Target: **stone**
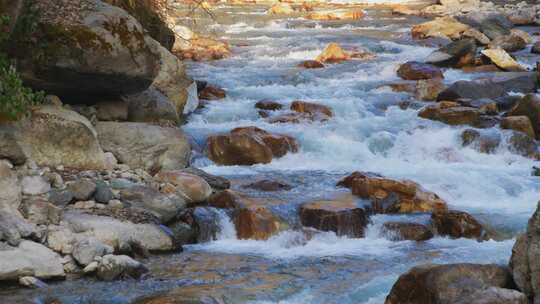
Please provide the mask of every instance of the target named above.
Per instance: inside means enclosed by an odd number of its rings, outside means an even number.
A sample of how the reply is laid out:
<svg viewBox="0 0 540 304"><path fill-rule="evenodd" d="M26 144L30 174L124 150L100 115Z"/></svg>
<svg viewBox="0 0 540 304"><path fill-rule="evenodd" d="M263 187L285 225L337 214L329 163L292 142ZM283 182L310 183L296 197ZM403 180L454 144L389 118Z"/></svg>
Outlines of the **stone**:
<svg viewBox="0 0 540 304"><path fill-rule="evenodd" d="M538 145L536 140L521 132L513 132L510 137L508 141L509 146L509 150L517 154L527 157L536 158L538 155Z"/></svg>
<svg viewBox="0 0 540 304"><path fill-rule="evenodd" d="M267 14L272 15L287 15L295 13L293 8L290 4L284 3L277 3L273 5L270 8L267 12Z"/></svg>
<svg viewBox="0 0 540 304"><path fill-rule="evenodd" d="M468 25L462 23L451 17L441 17L434 20L417 25L413 26L411 32L413 38L418 39L425 39L431 37L441 38L445 38L453 40L457 40L462 38L463 33L469 29Z"/></svg>
<svg viewBox="0 0 540 304"><path fill-rule="evenodd" d="M527 297L522 293L513 289L494 287L490 287L488 288L479 290L468 295L456 302L456 304L466 304L470 303L481 304L525 304L529 303Z"/></svg>
<svg viewBox="0 0 540 304"><path fill-rule="evenodd" d="M109 208L115 209L119 209L124 208L124 204L119 200L113 199L114 200L110 200L108 203Z"/></svg>
<svg viewBox="0 0 540 304"><path fill-rule="evenodd" d="M414 91L416 99L424 101L434 101L438 98L439 94L445 90L446 86L441 79L429 79L425 80L421 80L417 81Z"/></svg>
<svg viewBox="0 0 540 304"><path fill-rule="evenodd" d="M149 88L143 92L125 97L125 101L128 105L128 121L133 122L141 122L163 124L171 123L175 124L179 122L179 114L173 103L161 92L153 88Z"/></svg>
<svg viewBox="0 0 540 304"><path fill-rule="evenodd" d="M481 32L476 29L472 28L470 28L464 32L463 33L463 37L467 38L471 38L475 40L477 44L482 45L488 45L491 41L491 39Z"/></svg>
<svg viewBox="0 0 540 304"><path fill-rule="evenodd" d="M68 184L67 188L73 195L76 200L82 201L86 201L92 199L96 191L97 186L92 180L88 179L80 179L76 181Z"/></svg>
<svg viewBox="0 0 540 304"><path fill-rule="evenodd" d="M406 240L417 241L425 241L431 239L433 235L432 231L424 225L416 223L408 222L387 222L383 224L382 230L385 236L391 240L396 241Z"/></svg>
<svg viewBox="0 0 540 304"><path fill-rule="evenodd" d="M476 108L459 106L459 104L451 102L439 102L435 104L427 106L418 113L418 116L422 118L439 121L451 125L466 125L479 126L481 116L482 112Z"/></svg>
<svg viewBox="0 0 540 304"><path fill-rule="evenodd" d="M290 107L290 109L294 111L299 113L303 113L307 114L311 116L323 116L332 117L333 113L330 107L323 105L315 103L302 101L293 101Z"/></svg>
<svg viewBox="0 0 540 304"><path fill-rule="evenodd" d="M19 278L19 285L30 288L42 288L47 286L47 284L40 280L34 277L30 276L27 276Z"/></svg>
<svg viewBox="0 0 540 304"><path fill-rule="evenodd" d="M4 159L8 160L15 165L22 165L27 161L27 156L23 150L23 149L18 143L16 139L20 137L20 133L16 127L8 124L0 124L0 159Z"/></svg>
<svg viewBox="0 0 540 304"><path fill-rule="evenodd" d="M94 199L98 202L101 203L106 204L114 198L114 195L109 185L102 181L98 181L96 184L96 190L94 195Z"/></svg>
<svg viewBox="0 0 540 304"><path fill-rule="evenodd" d="M481 132L474 129L466 129L461 133L462 145L465 147L471 147L482 153L495 153L501 142L501 137L498 133L486 132Z"/></svg>
<svg viewBox="0 0 540 304"><path fill-rule="evenodd" d="M494 64L500 68L504 70L514 72L525 71L527 70L514 60L505 50L501 49L486 49L481 51L482 54L488 58Z"/></svg>
<svg viewBox="0 0 540 304"><path fill-rule="evenodd" d="M498 37L491 41L488 45L488 49L501 49L507 52L511 53L516 52L522 50L526 48L528 43L521 35L516 34L512 34Z"/></svg>
<svg viewBox="0 0 540 304"><path fill-rule="evenodd" d="M96 261L89 263L83 270L83 273L88 274L96 272L99 266L99 263Z"/></svg>
<svg viewBox="0 0 540 304"><path fill-rule="evenodd" d="M510 29L512 26L507 19L503 21L503 17L499 18L500 17L493 17L483 20L480 24L480 30L488 37L493 40L499 37L511 34Z"/></svg>
<svg viewBox="0 0 540 304"><path fill-rule="evenodd" d="M226 91L220 88L215 87L213 86L207 85L204 89L199 92L199 99L204 100L217 100L224 99L226 96Z"/></svg>
<svg viewBox="0 0 540 304"><path fill-rule="evenodd" d="M530 120L532 124L534 131L536 135L535 139L540 139L540 99L534 94L530 94L525 96L508 112L507 116L527 116Z"/></svg>
<svg viewBox="0 0 540 304"><path fill-rule="evenodd" d="M242 186L243 188L247 188L256 189L256 190L269 192L276 191L284 191L291 190L292 188L293 187L286 183L281 181L271 180L260 180L255 182L247 184Z"/></svg>
<svg viewBox="0 0 540 304"><path fill-rule="evenodd" d="M54 189L49 192L48 197L49 201L55 205L62 208L66 206L71 203L74 199L74 193L67 189L63 190Z"/></svg>
<svg viewBox="0 0 540 304"><path fill-rule="evenodd" d="M48 172L43 175L53 188L59 189L63 189L65 185L63 179L61 175L55 172Z"/></svg>
<svg viewBox="0 0 540 304"><path fill-rule="evenodd" d="M74 246L72 253L73 258L81 265L85 267L94 261L96 257L102 257L106 255L114 253L114 248L105 244L98 240L94 238L87 238L77 242Z"/></svg>
<svg viewBox="0 0 540 304"><path fill-rule="evenodd" d="M368 216L366 211L353 201L337 201L317 201L308 203L301 205L299 213L300 219L303 226L317 229L323 231L333 231L339 236L346 236L354 238L359 238L364 237L366 227L369 221Z"/></svg>
<svg viewBox="0 0 540 304"><path fill-rule="evenodd" d="M326 67L324 65L324 64L316 60L306 60L299 64L298 67L300 67L308 69L317 69Z"/></svg>
<svg viewBox="0 0 540 304"><path fill-rule="evenodd" d="M62 215L62 209L57 207L45 200L41 199L28 199L23 201L20 209L24 217L32 223L40 225L57 224L60 222Z"/></svg>
<svg viewBox="0 0 540 304"><path fill-rule="evenodd" d="M436 233L443 236L448 236L452 238L469 238L482 240L488 237L484 228L473 216L465 212L448 210L449 211L437 212L433 212L431 218L432 224Z"/></svg>
<svg viewBox="0 0 540 304"><path fill-rule="evenodd" d="M281 110L283 107L283 105L277 102L269 100L260 100L262 101L258 101L255 105L255 108L263 110L274 111Z"/></svg>
<svg viewBox="0 0 540 304"><path fill-rule="evenodd" d="M184 245L189 244L193 244L197 242L197 231L190 225L181 221L180 221L167 225L172 234L172 238L176 248L180 248Z"/></svg>
<svg viewBox="0 0 540 304"><path fill-rule="evenodd" d="M217 60L225 58L231 55L230 49L229 45L225 42L221 41L211 38L195 35L189 39L189 41L184 45L178 45L179 49L173 49L175 55L176 55L182 60L206 61L211 60Z"/></svg>
<svg viewBox="0 0 540 304"><path fill-rule="evenodd" d="M47 181L41 176L26 176L24 177L23 177L21 182L23 195L24 194L29 195L37 195L44 194L50 191L51 189L50 183Z"/></svg>
<svg viewBox="0 0 540 304"><path fill-rule="evenodd" d="M160 171L154 178L155 180L162 183L169 183L174 185L176 192L182 196L186 201L188 203L201 203L207 200L212 193L212 188L204 179L196 175L191 174L178 170L173 171Z"/></svg>
<svg viewBox="0 0 540 304"><path fill-rule="evenodd" d="M9 247L4 250L0 250L0 281L9 281L18 280L23 277L31 276L40 279L63 278L65 274L60 256L41 244L30 241L24 240L16 247Z"/></svg>
<svg viewBox="0 0 540 304"><path fill-rule="evenodd" d="M35 239L39 240L42 236L35 225L26 221L22 216L17 210L0 209L0 241L3 240L9 244L13 246L17 246L25 239Z"/></svg>
<svg viewBox="0 0 540 304"><path fill-rule="evenodd" d="M123 190L119 193L123 202L134 207L145 209L153 213L161 222L166 223L175 218L186 206L186 201L178 196L173 194L167 195L168 194L163 194L152 188L145 186L136 186Z"/></svg>
<svg viewBox="0 0 540 304"><path fill-rule="evenodd" d="M540 54L540 41L535 43L534 43L531 49L531 53L536 54Z"/></svg>
<svg viewBox="0 0 540 304"><path fill-rule="evenodd" d="M397 279L385 301L385 304L416 303L434 304L455 303L474 293L491 287L506 288L510 289L513 284L511 275L507 268L502 266L491 264L484 265L472 264L452 264L444 265L428 264L414 267Z"/></svg>
<svg viewBox="0 0 540 304"><path fill-rule="evenodd" d="M350 54L346 53L337 43L329 43L323 51L315 60L322 63L339 63L345 61L350 60Z"/></svg>
<svg viewBox="0 0 540 304"><path fill-rule="evenodd" d="M0 192L0 211L1 209L13 211L18 209L21 203L22 199L22 190L21 185L19 181L15 172L7 162L0 161L0 189L3 189Z"/></svg>
<svg viewBox="0 0 540 304"><path fill-rule="evenodd" d="M105 151L113 153L120 162L128 165L133 169L140 168L154 174L160 170L172 170L185 168L189 161L191 153L191 148L188 140L184 134L179 128L174 127L162 127L140 123L99 122L96 126L99 139Z"/></svg>
<svg viewBox="0 0 540 304"><path fill-rule="evenodd" d="M418 62L411 61L401 65L397 71L398 76L405 80L420 80L438 78L444 78L442 71L439 68L432 65Z"/></svg>
<svg viewBox="0 0 540 304"><path fill-rule="evenodd" d="M475 60L477 47L475 41L467 38L455 41L443 47L429 55L424 62L431 64L442 67L451 67L460 68L469 65L473 65Z"/></svg>
<svg viewBox="0 0 540 304"><path fill-rule="evenodd" d="M108 102L100 102L96 104L97 114L97 119L101 121L128 121L128 103L121 101L110 101Z"/></svg>
<svg viewBox="0 0 540 304"><path fill-rule="evenodd" d="M535 132L532 125L531 121L528 116L521 115L523 116L514 116L504 117L501 121L500 125L502 129L508 129L524 133L525 134L532 138L535 138Z"/></svg>
<svg viewBox="0 0 540 304"><path fill-rule="evenodd" d="M187 172L185 173L196 175L202 178L215 190L222 190L229 189L231 185L230 181L223 177L210 174L200 169L193 167L189 167L185 169L180 170L183 172Z"/></svg>
<svg viewBox="0 0 540 304"><path fill-rule="evenodd" d="M145 273L149 270L142 264L134 260L128 256L122 255L105 255L99 264L96 274L99 279L105 281L112 281L121 278L127 277L137 279L141 277Z"/></svg>
<svg viewBox="0 0 540 304"><path fill-rule="evenodd" d="M360 10L333 10L331 11L321 11L313 12L307 15L306 18L312 20L324 21L341 20L356 20L360 19L364 17L364 12Z"/></svg>

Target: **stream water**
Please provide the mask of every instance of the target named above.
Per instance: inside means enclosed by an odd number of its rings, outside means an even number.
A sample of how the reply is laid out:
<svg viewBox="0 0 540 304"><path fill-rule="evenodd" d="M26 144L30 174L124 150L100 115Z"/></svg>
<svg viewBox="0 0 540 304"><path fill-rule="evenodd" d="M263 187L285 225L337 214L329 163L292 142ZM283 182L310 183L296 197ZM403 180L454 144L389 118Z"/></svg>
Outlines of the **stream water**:
<svg viewBox="0 0 540 304"><path fill-rule="evenodd" d="M454 127L418 118L416 108L401 109L399 102L412 100L409 94L393 92L387 85L398 80L396 70L399 64L411 60L421 61L436 48L431 44L420 45L410 39L410 26L423 21L415 17L394 16L383 10L368 10L365 19L349 22L316 22L300 18L278 19L267 16L263 6L235 7L223 5L213 9L219 26L206 18L197 19L196 29L212 32L233 44L233 56L220 61L188 63L188 70L192 77L226 89L227 99L211 102L190 116L184 129L202 148L207 136L242 126L257 126L268 131L292 135L300 142L300 151L275 160L271 164L250 166L216 166L200 152L193 157L194 164L213 174L225 176L233 181L233 187L256 197L270 198L286 202L272 207L277 214L296 226L298 204L312 200L330 198L343 192L334 186L338 179L355 170L376 172L392 178L408 178L443 197L453 209L466 211L507 236L506 240L481 242L465 239L454 240L438 237L425 242L391 241L380 234L381 223L391 220L427 222L428 216L374 216L364 239L352 239L323 232L308 240L301 232L290 229L266 241L237 240L233 226L225 213L218 213L220 230L217 240L187 247L183 253L153 257L145 262L153 275L145 280L107 283L85 280L67 281L39 291L18 291L8 298L16 302L44 303L45 299L53 297L63 303L129 303L142 297L158 294L161 298L139 303L178 303L203 296L205 303L352 303L380 304L399 275L418 264L466 262L507 264L516 234L523 230L540 197L540 181L530 173L535 162L512 153L503 145L493 154L482 154L471 148L462 148L460 136L465 127ZM287 124L270 124L260 117L253 104L262 99L276 100L287 106L294 100L314 101L331 107L336 115L325 123ZM353 60L342 64L328 65L325 69L307 70L295 67L301 61L315 58L329 42L337 42L346 49L364 48L377 55L377 59L366 61ZM244 184L257 179L279 179L293 186L292 190L266 193L240 188ZM484 76L449 69L444 75L447 83ZM529 65L534 62L525 49L518 57L521 62ZM499 129L492 129L505 139L507 134Z"/></svg>

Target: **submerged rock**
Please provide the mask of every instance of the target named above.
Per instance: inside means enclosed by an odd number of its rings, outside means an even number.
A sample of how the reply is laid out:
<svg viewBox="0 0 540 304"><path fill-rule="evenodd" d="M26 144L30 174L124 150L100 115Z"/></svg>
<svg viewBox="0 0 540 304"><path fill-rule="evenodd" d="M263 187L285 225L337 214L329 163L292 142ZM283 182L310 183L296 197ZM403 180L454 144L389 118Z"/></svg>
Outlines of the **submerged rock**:
<svg viewBox="0 0 540 304"><path fill-rule="evenodd" d="M308 61L304 61L298 65L298 67L302 67L308 69L314 69L323 68L325 67L324 64L316 60L306 60Z"/></svg>
<svg viewBox="0 0 540 304"><path fill-rule="evenodd" d="M480 152L485 153L494 153L499 146L501 142L501 136L498 134L490 132L481 132L474 129L466 129L461 133L462 145L465 147L472 147Z"/></svg>
<svg viewBox="0 0 540 304"><path fill-rule="evenodd" d="M277 102L269 100L260 100L262 101L258 101L255 105L255 108L263 110L273 111L280 110L282 109L283 105Z"/></svg>

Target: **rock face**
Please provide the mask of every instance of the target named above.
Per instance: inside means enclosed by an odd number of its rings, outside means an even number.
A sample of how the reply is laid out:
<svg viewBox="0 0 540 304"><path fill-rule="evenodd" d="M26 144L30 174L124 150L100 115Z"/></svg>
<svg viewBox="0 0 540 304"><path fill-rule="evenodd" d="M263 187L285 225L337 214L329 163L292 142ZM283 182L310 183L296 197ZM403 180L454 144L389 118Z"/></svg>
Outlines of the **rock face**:
<svg viewBox="0 0 540 304"><path fill-rule="evenodd" d="M9 44L11 54L19 59L19 70L24 80L33 87L63 97L73 97L79 101L84 99L90 102L97 96L108 96L115 97L142 91L150 85L156 76L159 58L152 52L146 40L143 28L139 22L124 10L97 0L61 0L57 1L37 0L32 7L40 13L35 30L27 35L13 36ZM37 45L32 41L41 41Z"/></svg>
<svg viewBox="0 0 540 304"><path fill-rule="evenodd" d="M416 183L408 180L401 181L389 179L378 175L367 173L355 172L343 180L337 185L351 186L353 194L365 199L370 199L372 203L372 211L376 213L403 213L426 212L442 211L447 209L446 203L434 193L425 190Z"/></svg>
<svg viewBox="0 0 540 304"><path fill-rule="evenodd" d="M96 126L99 139L105 151L112 152L120 162L128 165L132 168L141 168L154 173L160 170L173 170L187 167L191 152L190 144L181 130L177 128L171 128L149 125L142 123L99 122Z"/></svg>
<svg viewBox="0 0 540 304"><path fill-rule="evenodd" d="M481 291L487 290L492 287L510 289L513 284L511 275L507 268L502 266L494 265L461 264L439 265L432 265L434 264L415 267L399 277L386 299L385 304L402 304L411 303L436 304L457 303L472 294ZM463 302L466 303L477 303L476 302ZM502 302L505 303L516 303L514 302Z"/></svg>
<svg viewBox="0 0 540 304"><path fill-rule="evenodd" d="M296 152L298 149L298 143L290 136L270 133L255 127L234 128L229 134L223 135L217 135L209 137L207 141L207 150L210 159L219 164L224 165L251 165L259 163L269 163L274 157L278 158L283 156L289 152Z"/></svg>
<svg viewBox="0 0 540 304"><path fill-rule="evenodd" d="M509 116L519 116L523 115L528 117L532 123L533 128L536 135L536 139L540 139L540 99L536 96L533 93L522 98L508 113Z"/></svg>
<svg viewBox="0 0 540 304"><path fill-rule="evenodd" d="M448 236L452 238L463 238L484 239L487 237L486 232L481 224L473 217L467 213L459 211L447 211L443 212L438 212L432 213L431 220L435 230L436 230L437 234L444 236Z"/></svg>
<svg viewBox="0 0 540 304"><path fill-rule="evenodd" d="M349 60L351 58L350 54L346 53L337 43L331 43L327 45L325 49L315 60L322 63L337 63Z"/></svg>
<svg viewBox="0 0 540 304"><path fill-rule="evenodd" d="M347 236L355 238L360 238L364 236L364 230L369 221L366 211L362 208L352 201L317 201L304 204L300 207L300 219L303 226L317 229L323 231L333 231L339 236Z"/></svg>
<svg viewBox="0 0 540 304"><path fill-rule="evenodd" d="M418 80L438 78L444 78L441 70L435 66L418 62L407 62L399 67L397 73L400 78L407 80Z"/></svg>
<svg viewBox="0 0 540 304"><path fill-rule="evenodd" d="M61 257L43 245L29 241L22 241L18 247L9 247L0 249L0 281L11 280L17 280L22 277L31 276L42 279L56 278L60 278L65 276Z"/></svg>

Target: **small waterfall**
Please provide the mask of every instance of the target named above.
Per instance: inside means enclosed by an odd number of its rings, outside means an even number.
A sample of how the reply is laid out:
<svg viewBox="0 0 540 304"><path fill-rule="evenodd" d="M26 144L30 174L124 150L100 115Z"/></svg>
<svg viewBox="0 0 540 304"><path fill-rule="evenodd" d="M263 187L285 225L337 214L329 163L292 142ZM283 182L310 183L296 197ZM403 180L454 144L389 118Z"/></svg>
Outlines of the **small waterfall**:
<svg viewBox="0 0 540 304"><path fill-rule="evenodd" d="M236 239L236 230L229 216L225 210L208 207L197 207L194 212L194 217L198 227L199 231L197 239L198 243L203 243L217 240Z"/></svg>
<svg viewBox="0 0 540 304"><path fill-rule="evenodd" d="M219 232L216 239L221 240L232 239L236 239L236 229L230 217L225 210L220 209L216 209L216 210L218 217Z"/></svg>

